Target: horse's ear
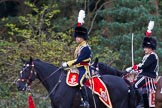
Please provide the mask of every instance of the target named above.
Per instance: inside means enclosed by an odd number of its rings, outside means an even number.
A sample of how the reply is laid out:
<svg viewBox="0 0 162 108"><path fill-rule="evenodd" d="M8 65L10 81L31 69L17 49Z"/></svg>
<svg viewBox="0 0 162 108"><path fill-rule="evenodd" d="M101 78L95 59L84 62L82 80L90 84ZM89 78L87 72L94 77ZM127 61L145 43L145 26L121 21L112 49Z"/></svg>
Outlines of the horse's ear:
<svg viewBox="0 0 162 108"><path fill-rule="evenodd" d="M94 63L94 67L97 67L98 62L98 58L97 56Z"/></svg>
<svg viewBox="0 0 162 108"><path fill-rule="evenodd" d="M23 63L27 62L22 58L20 58Z"/></svg>
<svg viewBox="0 0 162 108"><path fill-rule="evenodd" d="M30 63L34 62L33 61L33 59L30 55Z"/></svg>

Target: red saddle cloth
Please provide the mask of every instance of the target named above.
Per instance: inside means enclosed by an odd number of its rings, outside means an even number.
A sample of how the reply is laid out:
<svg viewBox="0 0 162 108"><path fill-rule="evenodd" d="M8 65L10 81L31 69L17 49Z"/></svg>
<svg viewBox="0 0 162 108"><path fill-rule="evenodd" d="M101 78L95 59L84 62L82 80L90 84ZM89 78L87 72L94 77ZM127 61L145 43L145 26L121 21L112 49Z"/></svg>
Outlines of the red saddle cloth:
<svg viewBox="0 0 162 108"><path fill-rule="evenodd" d="M148 96L149 101L149 107L155 107L155 92L157 83L155 79L149 78L145 77L147 78L145 78L146 82L143 86L143 88L146 88L147 89L147 93L149 93L149 96L148 94L149 97Z"/></svg>
<svg viewBox="0 0 162 108"><path fill-rule="evenodd" d="M105 85L102 80L98 77L93 77L89 79L88 79L85 84L88 88L89 87L92 91L93 90L94 93L98 95L100 100L109 108L112 108L112 106L110 98L109 93Z"/></svg>
<svg viewBox="0 0 162 108"><path fill-rule="evenodd" d="M149 95L149 106L151 107L155 107L155 92L150 92Z"/></svg>
<svg viewBox="0 0 162 108"><path fill-rule="evenodd" d="M112 106L110 98L109 93L104 83L100 78L96 76L97 77L93 77L89 79L85 82L85 85L91 89L94 93L98 95L100 100L109 108L112 108ZM79 85L78 83L79 77L78 73L74 72L73 72L70 70L69 69L66 79L66 83L70 86L75 86Z"/></svg>
<svg viewBox="0 0 162 108"><path fill-rule="evenodd" d="M69 70L67 74L66 81L66 83L70 86L77 86L78 85L79 75L79 74L75 72L71 72L71 70Z"/></svg>

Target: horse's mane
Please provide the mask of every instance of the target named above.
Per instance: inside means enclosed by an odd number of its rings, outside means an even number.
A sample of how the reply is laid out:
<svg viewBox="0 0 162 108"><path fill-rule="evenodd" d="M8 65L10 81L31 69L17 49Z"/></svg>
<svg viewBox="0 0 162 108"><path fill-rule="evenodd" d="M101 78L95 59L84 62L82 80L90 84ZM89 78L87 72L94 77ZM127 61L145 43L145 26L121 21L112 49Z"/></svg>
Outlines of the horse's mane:
<svg viewBox="0 0 162 108"><path fill-rule="evenodd" d="M39 59L34 59L33 61L36 65L37 68L42 71L52 73L50 72L54 72L58 67L50 63L43 61ZM61 71L60 69L59 71Z"/></svg>
<svg viewBox="0 0 162 108"><path fill-rule="evenodd" d="M39 59L36 59L33 61L39 64L52 67L57 68L58 68L58 67L50 63L43 61Z"/></svg>
<svg viewBox="0 0 162 108"><path fill-rule="evenodd" d="M122 71L116 69L105 63L99 62L98 64L99 70L99 74L104 75L108 74L111 75L121 76L123 73Z"/></svg>

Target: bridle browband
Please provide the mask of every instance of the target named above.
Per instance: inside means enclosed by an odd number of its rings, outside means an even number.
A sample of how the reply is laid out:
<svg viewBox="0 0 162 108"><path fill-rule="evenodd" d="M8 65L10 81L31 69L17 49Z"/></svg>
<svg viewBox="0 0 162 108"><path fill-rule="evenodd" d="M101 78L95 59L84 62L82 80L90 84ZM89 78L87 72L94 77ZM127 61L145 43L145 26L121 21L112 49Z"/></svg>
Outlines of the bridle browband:
<svg viewBox="0 0 162 108"><path fill-rule="evenodd" d="M20 78L16 81L20 82L19 81L23 82L27 82L28 86L30 86L32 82L32 77L33 75L37 76L36 72L34 70L34 63L32 61L32 65L27 64L25 65L24 63L25 67L22 71L20 71L21 76L22 74L27 68L31 66L30 74L28 78Z"/></svg>
<svg viewBox="0 0 162 108"><path fill-rule="evenodd" d="M34 74L37 78L37 72L35 70L35 66L33 61L32 64L33 65L26 64L28 65L24 65L27 66L21 71L20 72L21 75L29 66L32 66L32 69L30 70L30 74L28 78L24 79L26 78L19 78L17 81L25 82L26 80L27 85L26 83L26 88L31 91L30 87L33 88L37 87L41 82L43 82L49 78L54 74L60 70L61 69L63 68L61 67L58 68L58 69L53 72L48 76L41 81L40 81L36 83L34 83L31 87L32 80L31 79ZM60 77L58 82L60 83ZM62 75L61 74L61 76L62 76ZM55 87L54 86L54 88L55 88Z"/></svg>
<svg viewBox="0 0 162 108"><path fill-rule="evenodd" d="M20 70L21 75L23 71L24 72L29 66L32 66L32 69L31 69L29 77L27 79L19 78L18 81L20 81L25 82L26 80L26 86L25 84L26 90L26 91L30 91L32 94L31 86L30 85L32 81L31 79L33 75L37 76L37 74L34 67L35 66L33 62L32 61L32 65L27 64L25 68L21 71ZM51 73L51 74L41 81L38 82L32 85L32 89L33 88L37 87L40 83L45 81L46 80L61 69L63 68L61 67L58 68L58 69ZM60 83L61 83L62 73L61 74L58 81L51 91L49 92L47 96L46 95L44 99L47 99L55 90Z"/></svg>

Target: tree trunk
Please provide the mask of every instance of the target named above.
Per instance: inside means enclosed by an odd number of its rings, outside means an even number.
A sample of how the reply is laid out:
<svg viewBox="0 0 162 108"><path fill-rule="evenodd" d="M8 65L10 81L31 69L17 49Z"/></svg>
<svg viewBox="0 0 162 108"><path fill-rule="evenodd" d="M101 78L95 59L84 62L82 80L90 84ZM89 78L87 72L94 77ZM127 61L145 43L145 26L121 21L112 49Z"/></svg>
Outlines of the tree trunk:
<svg viewBox="0 0 162 108"><path fill-rule="evenodd" d="M158 0L154 0L154 2L156 10L154 14L157 16L159 15L159 5L158 7L159 3Z"/></svg>
<svg viewBox="0 0 162 108"><path fill-rule="evenodd" d="M102 35L106 37L111 37L109 33L109 31L108 27L104 27L102 31ZM104 6L105 9L112 8L113 6L113 2L110 2L113 0L108 0L108 4L107 2ZM111 16L105 16L105 19L107 23L111 22L112 20Z"/></svg>

